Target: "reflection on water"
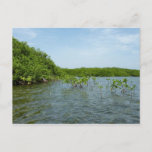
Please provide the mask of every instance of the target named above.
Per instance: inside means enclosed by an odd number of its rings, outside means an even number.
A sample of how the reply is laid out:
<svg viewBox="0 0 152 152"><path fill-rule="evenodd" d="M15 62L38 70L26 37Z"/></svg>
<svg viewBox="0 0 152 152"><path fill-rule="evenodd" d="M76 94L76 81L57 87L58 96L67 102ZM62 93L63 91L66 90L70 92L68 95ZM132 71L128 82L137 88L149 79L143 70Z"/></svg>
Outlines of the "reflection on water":
<svg viewBox="0 0 152 152"><path fill-rule="evenodd" d="M55 124L60 123L58 124L66 123L70 124L71 123L80 123L78 124L87 123L107 123L105 124L114 123L129 124L135 123L139 123L140 118L139 113L140 109L139 96L139 77L128 77L130 83L132 80L135 85L136 83L136 88L132 97L130 96L129 92L124 95L122 95L119 91L115 93L111 93L108 81L104 78L97 78L97 80L100 84L104 86L104 88L100 89L94 85L94 83L89 79L89 87L80 88L72 88L70 84L63 84L60 82L52 82L27 86L13 86L13 123L48 123ZM117 79L122 79L121 77Z"/></svg>

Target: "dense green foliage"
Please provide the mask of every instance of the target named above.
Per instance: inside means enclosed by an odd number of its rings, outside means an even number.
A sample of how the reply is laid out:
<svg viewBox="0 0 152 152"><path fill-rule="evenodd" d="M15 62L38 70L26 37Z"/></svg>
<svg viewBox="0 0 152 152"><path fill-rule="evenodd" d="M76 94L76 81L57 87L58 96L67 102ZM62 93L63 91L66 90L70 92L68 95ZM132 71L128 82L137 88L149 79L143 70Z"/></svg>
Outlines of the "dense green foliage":
<svg viewBox="0 0 152 152"><path fill-rule="evenodd" d="M62 69L68 74L74 76L94 76L99 77L97 76L103 77L107 77L122 76L139 76L140 72L139 74L139 70L126 69L118 68L78 68L74 69Z"/></svg>
<svg viewBox="0 0 152 152"><path fill-rule="evenodd" d="M13 84L17 85L18 84L29 84L48 80L52 80L60 78L63 79L65 78L65 81L69 81L72 82L73 86L77 85L82 86L82 84L87 84L88 77L94 76L95 77L99 76L102 77L107 76L105 77L118 76L139 76L139 70L135 70L116 68L87 68L67 69L63 69L55 65L55 64L47 54L33 47L29 47L27 43L25 42L21 42L14 38L13 39ZM75 78L77 77L82 77L81 79Z"/></svg>
<svg viewBox="0 0 152 152"><path fill-rule="evenodd" d="M60 67L57 67L47 54L39 50L40 49L36 50L35 48L31 47L28 46L26 42L19 42L17 39L13 38L13 84L29 84L42 81L42 79L46 79L48 80L52 79L57 76L61 76L63 73Z"/></svg>

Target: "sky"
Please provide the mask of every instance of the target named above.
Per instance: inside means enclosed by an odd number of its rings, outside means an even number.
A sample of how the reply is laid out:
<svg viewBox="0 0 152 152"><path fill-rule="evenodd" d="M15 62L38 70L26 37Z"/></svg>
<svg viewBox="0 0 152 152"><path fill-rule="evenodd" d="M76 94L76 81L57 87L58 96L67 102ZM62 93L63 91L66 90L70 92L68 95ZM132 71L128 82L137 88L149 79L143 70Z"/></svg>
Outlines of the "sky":
<svg viewBox="0 0 152 152"><path fill-rule="evenodd" d="M116 67L134 69L140 69L140 28L13 28L13 37L17 38L20 41L27 41L28 45L36 48L47 53L55 63L57 65L63 68L69 68L92 67Z"/></svg>

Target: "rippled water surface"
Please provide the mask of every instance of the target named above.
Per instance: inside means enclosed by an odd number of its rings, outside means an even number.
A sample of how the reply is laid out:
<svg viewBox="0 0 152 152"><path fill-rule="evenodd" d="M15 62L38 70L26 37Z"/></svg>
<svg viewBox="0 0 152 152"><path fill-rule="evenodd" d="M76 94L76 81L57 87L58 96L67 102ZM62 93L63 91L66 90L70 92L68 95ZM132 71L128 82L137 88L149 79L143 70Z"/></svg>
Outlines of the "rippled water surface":
<svg viewBox="0 0 152 152"><path fill-rule="evenodd" d="M91 123L107 124L111 123L118 124L125 124L140 123L140 114L139 86L139 77L128 77L129 83L133 82L133 84L137 84L133 94L132 98L129 91L122 95L118 89L115 93L110 91L110 83L104 78L97 78L97 82L98 82L105 87L101 90L95 85L92 80L89 80L89 85L85 87L81 88L72 88L70 84L64 84L59 81L33 85L25 86L13 86L13 123L39 123L44 124L42 123L59 124L69 124L73 123L82 124L93 124ZM119 77L118 79L123 79Z"/></svg>

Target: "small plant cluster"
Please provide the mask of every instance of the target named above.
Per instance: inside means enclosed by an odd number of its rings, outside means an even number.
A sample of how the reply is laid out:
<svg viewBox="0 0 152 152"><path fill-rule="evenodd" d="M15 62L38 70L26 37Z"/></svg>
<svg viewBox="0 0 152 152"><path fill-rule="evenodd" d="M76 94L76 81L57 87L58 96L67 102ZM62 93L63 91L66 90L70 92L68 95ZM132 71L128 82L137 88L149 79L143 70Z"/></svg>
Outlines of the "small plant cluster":
<svg viewBox="0 0 152 152"><path fill-rule="evenodd" d="M94 84L95 85L99 88L102 89L103 87L103 86L99 84L96 80L96 77L87 77L85 76L81 77L77 77L66 75L63 79L62 77L63 81L61 82L66 83L68 83L72 85L72 87L83 88L84 86L88 86L89 82L88 84L89 79L92 79Z"/></svg>
<svg viewBox="0 0 152 152"><path fill-rule="evenodd" d="M72 84L72 87L82 88L87 85L88 85L88 83L89 77L82 77L80 78L72 76L67 75L63 78L62 78L64 83L68 83Z"/></svg>
<svg viewBox="0 0 152 152"><path fill-rule="evenodd" d="M125 78L121 80L115 79L112 80L111 89L111 91L115 91L116 93L116 89L120 89L122 94L123 94L128 90L132 91L131 92L131 97L133 93L134 88L135 90L136 85L134 84L133 86L132 84L130 85L128 84L128 80Z"/></svg>

